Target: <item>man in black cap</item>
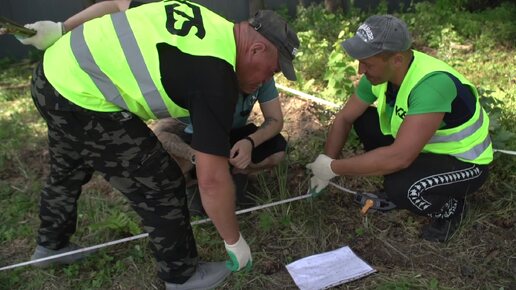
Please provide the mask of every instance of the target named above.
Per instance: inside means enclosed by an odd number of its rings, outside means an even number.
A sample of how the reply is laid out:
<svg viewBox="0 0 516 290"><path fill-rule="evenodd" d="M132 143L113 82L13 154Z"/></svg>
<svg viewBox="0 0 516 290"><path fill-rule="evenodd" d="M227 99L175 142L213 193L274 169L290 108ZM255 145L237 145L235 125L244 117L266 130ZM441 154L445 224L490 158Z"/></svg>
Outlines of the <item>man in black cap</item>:
<svg viewBox="0 0 516 290"><path fill-rule="evenodd" d="M488 130L489 118L479 103L477 90L465 77L443 62L411 48L412 39L405 22L391 15L371 16L358 28L355 36L343 42L342 47L350 56L358 61L358 72L363 75L354 93L337 115L329 131L324 150L313 163L306 165L312 172L311 187L312 193L317 194L327 186L330 179L336 176L362 176L383 175L385 195L400 208L407 209L417 214L432 217L432 222L422 228L422 238L433 241L447 241L457 229L464 214L466 196L477 190L485 181L493 153ZM366 152L349 158L339 159L340 152L353 126Z"/></svg>
<svg viewBox="0 0 516 290"><path fill-rule="evenodd" d="M41 21L26 26L37 31L36 35L20 41L45 50L43 62L35 70L32 83L32 95L36 106L48 125L51 171L41 195L40 215L41 223L37 239L38 245L31 259L37 259L69 251L77 247L68 241L75 230L78 200L82 185L89 181L94 171L100 172L111 184L128 198L132 207L140 216L145 229L149 234L152 250L157 261L158 275L165 283L167 289L208 289L222 283L230 272L252 267L251 250L240 233L235 211L235 194L228 164L230 149L229 137L238 89L250 94L280 70L289 80L296 80L292 62L299 45L296 33L273 11L260 11L249 21L233 24L200 5L187 1L175 0L146 4L128 10L130 1L101 1L63 23ZM190 146L195 150L196 172L203 206L223 240L230 260L226 263L199 263L185 198L185 180L179 167L164 149L143 120L185 116L189 115L195 128ZM57 259L53 262L70 263L83 256L77 255Z"/></svg>

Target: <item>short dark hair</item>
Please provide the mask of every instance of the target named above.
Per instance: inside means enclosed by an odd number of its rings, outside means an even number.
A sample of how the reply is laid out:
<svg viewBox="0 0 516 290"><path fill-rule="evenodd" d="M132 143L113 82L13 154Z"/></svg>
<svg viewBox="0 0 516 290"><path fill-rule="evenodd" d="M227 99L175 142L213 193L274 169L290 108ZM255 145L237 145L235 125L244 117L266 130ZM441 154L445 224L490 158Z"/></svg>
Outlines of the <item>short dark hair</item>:
<svg viewBox="0 0 516 290"><path fill-rule="evenodd" d="M404 51L383 51L380 53L376 55L380 57L385 61L393 56L398 53L400 53L403 55L411 54L411 50L410 48Z"/></svg>
<svg viewBox="0 0 516 290"><path fill-rule="evenodd" d="M376 55L380 57L384 60L384 61L395 55L395 54L399 52L389 51L384 51L382 52Z"/></svg>

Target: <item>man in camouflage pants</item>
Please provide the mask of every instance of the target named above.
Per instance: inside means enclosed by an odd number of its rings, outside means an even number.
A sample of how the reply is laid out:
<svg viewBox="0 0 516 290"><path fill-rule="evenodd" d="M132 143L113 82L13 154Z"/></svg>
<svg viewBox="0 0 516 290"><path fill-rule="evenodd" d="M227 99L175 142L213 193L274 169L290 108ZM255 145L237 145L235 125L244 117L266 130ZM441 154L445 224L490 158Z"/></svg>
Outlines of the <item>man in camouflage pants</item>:
<svg viewBox="0 0 516 290"><path fill-rule="evenodd" d="M124 111L120 112L106 113L89 111L73 104L61 96L47 81L43 73L42 65L39 65L33 74L32 95L36 106L47 123L50 155L50 173L46 184L41 194L40 217L41 221L37 241L38 245L51 249L60 249L68 245L70 238L76 229L77 215L77 201L80 195L82 185L89 181L95 170L128 198L133 209L141 216L145 231L149 233L152 249L157 260L159 276L166 281L182 275L188 278L191 274L191 270L197 262L197 251L190 224L184 217L188 215L185 199L185 181L180 169L163 148L155 136L141 120L132 114ZM168 262L186 261L173 276L167 266Z"/></svg>
<svg viewBox="0 0 516 290"><path fill-rule="evenodd" d="M222 283L231 271L250 269L252 265L251 249L241 234L235 211L235 191L231 178L228 163L230 152L229 134L238 91L250 93L281 70L288 79L296 80L292 62L300 44L297 36L277 14L271 11L261 11L249 20L234 24L200 5L186 1L174 0L131 6L127 0L98 2L63 23L40 21L27 26L38 33L20 41L45 51L42 64L37 67L33 76L32 93L35 104L48 126L51 173L41 194L40 227L33 261L79 248L69 242L77 221L77 203L82 187L96 171L127 197L131 205L141 218L145 231L149 233L151 249L157 261L158 275L165 283L166 289L210 289ZM189 116L197 129L192 138L192 147L195 151L196 173L203 206L222 239L229 258L227 262L199 262L186 202L185 181L180 169L143 120ZM77 254L56 258L52 262L71 263L85 255Z"/></svg>

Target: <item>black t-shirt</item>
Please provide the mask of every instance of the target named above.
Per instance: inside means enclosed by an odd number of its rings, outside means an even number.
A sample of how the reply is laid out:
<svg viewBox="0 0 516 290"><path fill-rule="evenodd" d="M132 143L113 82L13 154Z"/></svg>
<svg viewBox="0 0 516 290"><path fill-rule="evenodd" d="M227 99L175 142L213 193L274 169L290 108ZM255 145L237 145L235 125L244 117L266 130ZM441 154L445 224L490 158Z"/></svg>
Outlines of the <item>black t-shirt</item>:
<svg viewBox="0 0 516 290"><path fill-rule="evenodd" d="M229 139L229 134L233 120L234 111L238 94L238 88L236 76L231 65L221 59L205 56L193 56L182 52L175 47L162 43L157 45L160 61L161 80L166 92L175 103L189 111L194 130L191 145L194 149L206 153L229 157L230 146Z"/></svg>
<svg viewBox="0 0 516 290"><path fill-rule="evenodd" d="M184 53L175 47L163 43L157 45L160 61L160 69L162 83L167 93L175 103L189 111L195 131L192 137L191 145L195 150L205 153L229 157L230 146L229 137L235 107L238 94L238 85L236 76L231 65L218 58L203 56L195 56ZM146 3L138 1L132 1L129 8L136 7Z"/></svg>
<svg viewBox="0 0 516 290"><path fill-rule="evenodd" d="M154 2L158 2L161 0L150 0L148 1L131 1L130 6L129 4L129 8L132 8L137 7L143 4Z"/></svg>

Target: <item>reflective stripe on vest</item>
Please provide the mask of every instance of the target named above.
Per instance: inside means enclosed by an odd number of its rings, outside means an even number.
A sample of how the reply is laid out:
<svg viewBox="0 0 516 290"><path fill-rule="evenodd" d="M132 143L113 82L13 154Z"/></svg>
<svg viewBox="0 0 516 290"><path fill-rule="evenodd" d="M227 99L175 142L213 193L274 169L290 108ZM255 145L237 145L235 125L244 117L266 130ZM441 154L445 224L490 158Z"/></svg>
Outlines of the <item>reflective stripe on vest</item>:
<svg viewBox="0 0 516 290"><path fill-rule="evenodd" d="M217 59L230 65L234 73L236 65L236 45L234 33L234 24L200 5L186 1L167 0L147 4L121 12L93 19L79 26L63 36L45 51L43 62L45 75L54 88L67 99L79 106L89 110L101 112L114 112L126 109L144 120L165 117L181 117L190 115L188 110L174 102L173 97L168 95L162 82L162 66L158 44L173 46L182 53L201 58L209 57ZM167 73L181 74L180 68L167 68Z"/></svg>
<svg viewBox="0 0 516 290"><path fill-rule="evenodd" d="M489 119L487 114L480 105L478 98L478 93L473 85L459 73L443 62L432 57L414 50L414 60L403 81L396 97L395 107L405 112L408 112L408 99L413 89L424 79L434 73L439 72L444 72L449 73L457 77L463 85L470 87L476 99L475 112L471 118L463 124L454 128L437 130L434 135L424 147L422 152L428 152L438 154L445 154L453 156L461 160L477 164L489 164L492 160L492 144L488 133ZM387 116L385 108L387 106L385 93L387 88L387 83L372 86L372 92L378 98L377 102L381 129L384 134L390 134L395 138L404 119L404 117L393 112L391 116Z"/></svg>
<svg viewBox="0 0 516 290"><path fill-rule="evenodd" d="M129 109L117 88L112 82L100 69L94 60L93 56L84 38L84 26L81 25L71 32L71 48L74 55L79 61L79 65L90 77L99 90L105 97L109 101L124 109Z"/></svg>
<svg viewBox="0 0 516 290"><path fill-rule="evenodd" d="M459 141L466 138L471 135L475 132L480 128L482 127L484 118L484 114L482 112L476 122L465 128L458 132L450 134L451 135L437 136L435 135L430 139L429 144L455 141Z"/></svg>
<svg viewBox="0 0 516 290"><path fill-rule="evenodd" d="M491 140L489 135L487 135L483 142L476 145L469 150L465 152L456 154L452 154L452 156L463 159L468 160L474 160L477 158L488 149L491 145Z"/></svg>
<svg viewBox="0 0 516 290"><path fill-rule="evenodd" d="M463 128L461 131L453 133L449 135L439 136L435 135L429 140L428 144L451 142L460 141L465 139L472 135L483 126L484 118L484 112L480 107L481 112L479 117L476 122L467 127ZM462 159L469 160L473 160L480 156L484 151L488 149L491 144L490 134L487 134L482 142L473 147L467 151L461 153L451 154L451 155Z"/></svg>
<svg viewBox="0 0 516 290"><path fill-rule="evenodd" d="M116 13L111 15L111 17L113 23L126 59L143 96L154 115L159 118L162 118L170 116L166 107L152 79L129 23L125 13ZM72 30L71 41L72 50L81 67L92 79L106 99L127 110L129 109L115 85L112 82L99 68L95 62L85 40L83 32L83 25L80 29Z"/></svg>

